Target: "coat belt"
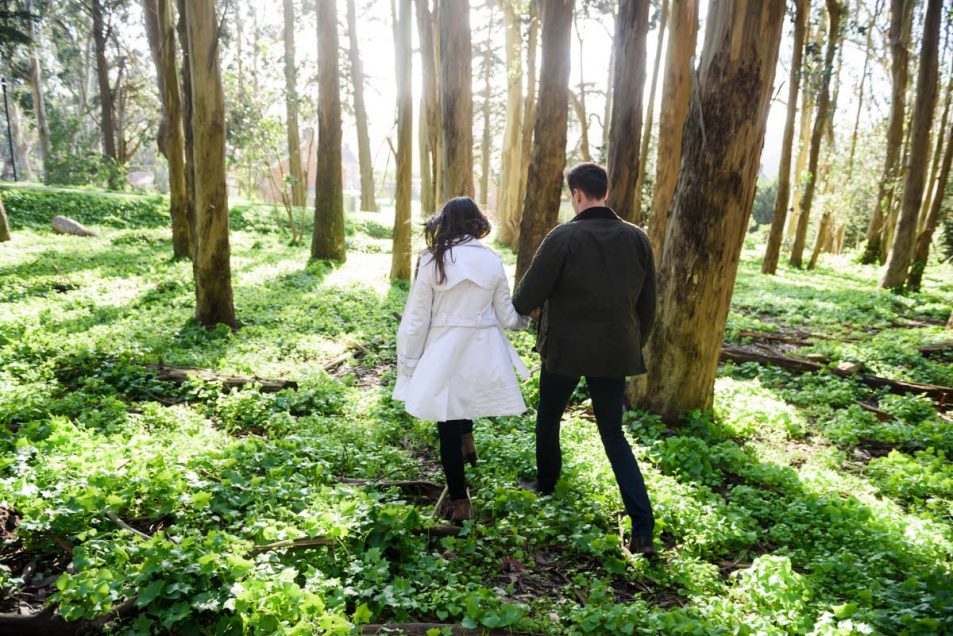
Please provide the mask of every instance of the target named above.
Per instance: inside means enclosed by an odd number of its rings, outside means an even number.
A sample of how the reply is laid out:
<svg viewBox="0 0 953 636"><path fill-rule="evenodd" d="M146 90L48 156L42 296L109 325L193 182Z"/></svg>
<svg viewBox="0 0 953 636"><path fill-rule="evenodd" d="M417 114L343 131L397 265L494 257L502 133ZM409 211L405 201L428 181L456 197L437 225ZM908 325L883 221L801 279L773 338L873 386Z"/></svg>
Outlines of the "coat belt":
<svg viewBox="0 0 953 636"><path fill-rule="evenodd" d="M432 327L455 327L482 328L495 327L499 325L498 319L494 316L478 316L475 318L468 318L456 316L450 316L444 312L433 317L431 324Z"/></svg>

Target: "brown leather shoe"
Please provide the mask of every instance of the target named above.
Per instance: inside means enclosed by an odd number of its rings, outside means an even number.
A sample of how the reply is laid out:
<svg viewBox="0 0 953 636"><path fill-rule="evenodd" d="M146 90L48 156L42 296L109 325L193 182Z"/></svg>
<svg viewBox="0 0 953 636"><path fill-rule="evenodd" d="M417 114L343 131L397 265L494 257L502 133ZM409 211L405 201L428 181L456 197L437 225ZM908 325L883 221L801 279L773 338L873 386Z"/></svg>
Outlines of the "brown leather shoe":
<svg viewBox="0 0 953 636"><path fill-rule="evenodd" d="M478 459L474 438L472 432L470 433L464 433L461 438L461 449L463 456L464 462L469 463L475 467Z"/></svg>
<svg viewBox="0 0 953 636"><path fill-rule="evenodd" d="M628 551L634 555L642 554L643 555L650 558L657 555L657 551L654 542L653 537L647 537L633 536L630 540L627 546Z"/></svg>

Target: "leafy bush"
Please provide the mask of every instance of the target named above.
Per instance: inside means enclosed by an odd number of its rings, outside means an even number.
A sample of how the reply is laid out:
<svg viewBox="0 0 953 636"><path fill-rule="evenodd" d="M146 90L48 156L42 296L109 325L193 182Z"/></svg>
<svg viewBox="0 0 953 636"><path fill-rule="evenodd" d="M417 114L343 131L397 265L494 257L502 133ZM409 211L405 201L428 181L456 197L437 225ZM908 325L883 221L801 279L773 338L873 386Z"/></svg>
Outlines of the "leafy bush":
<svg viewBox="0 0 953 636"><path fill-rule="evenodd" d="M99 153L79 154L67 154L60 156L52 156L47 165L46 183L51 185L70 186L91 186L114 190L125 190L126 184L127 165L118 162Z"/></svg>
<svg viewBox="0 0 953 636"><path fill-rule="evenodd" d="M151 228L164 227L169 224L168 214L164 198L160 196L113 194L91 191L65 190L42 188L0 187L0 194L6 207L11 227L49 228L51 219L58 215L67 216L87 225L99 225L117 228Z"/></svg>

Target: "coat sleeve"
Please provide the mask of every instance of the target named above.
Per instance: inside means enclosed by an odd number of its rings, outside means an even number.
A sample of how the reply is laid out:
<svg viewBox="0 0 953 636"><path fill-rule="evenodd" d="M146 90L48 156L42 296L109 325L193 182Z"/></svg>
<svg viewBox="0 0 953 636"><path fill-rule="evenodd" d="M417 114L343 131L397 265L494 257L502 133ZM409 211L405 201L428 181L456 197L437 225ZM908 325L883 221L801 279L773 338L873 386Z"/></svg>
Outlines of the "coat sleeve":
<svg viewBox="0 0 953 636"><path fill-rule="evenodd" d="M429 330L431 319L431 312L434 292L432 283L431 268L426 266L419 266L417 276L412 284L399 327L397 334L397 351L398 373L407 376L412 376L418 361L422 355Z"/></svg>
<svg viewBox="0 0 953 636"><path fill-rule="evenodd" d="M656 305L656 274L654 264L654 257L649 239L643 235L642 240L647 257L645 266L646 274L637 303L637 310L640 328L641 344L643 347L648 339L655 321Z"/></svg>
<svg viewBox="0 0 953 636"><path fill-rule="evenodd" d="M507 278L501 262L500 267L500 276L494 292L493 301L493 308L500 325L505 329L516 331L524 330L528 327L530 319L529 316L523 316L518 313L515 308L510 294L510 290Z"/></svg>
<svg viewBox="0 0 953 636"><path fill-rule="evenodd" d="M517 286L513 299L513 303L517 311L523 315L527 315L535 309L542 306L552 293L562 269L565 253L565 242L561 237L564 231L558 226L546 236L537 251L530 266Z"/></svg>

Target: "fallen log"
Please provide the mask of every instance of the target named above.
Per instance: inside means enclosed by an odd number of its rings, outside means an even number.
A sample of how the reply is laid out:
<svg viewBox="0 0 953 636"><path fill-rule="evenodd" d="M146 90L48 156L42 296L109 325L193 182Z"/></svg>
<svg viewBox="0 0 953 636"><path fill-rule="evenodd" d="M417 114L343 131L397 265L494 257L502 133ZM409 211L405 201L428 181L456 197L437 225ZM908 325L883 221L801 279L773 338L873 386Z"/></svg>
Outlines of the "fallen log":
<svg viewBox="0 0 953 636"><path fill-rule="evenodd" d="M825 370L840 377L855 378L874 388L886 388L891 392L897 394L924 394L942 405L953 403L953 387L906 382L859 373L852 373L848 370L825 366L802 358L785 356L773 353L766 353L739 347L726 346L722 348L720 359L737 363L754 362L761 364L781 367L787 370L802 373L811 373Z"/></svg>
<svg viewBox="0 0 953 636"><path fill-rule="evenodd" d="M60 615L56 613L54 606L48 606L39 612L31 615L7 614L0 614L0 634L15 634L19 636L72 636L89 633L100 633L109 622L116 619L128 618L138 613L139 609L136 605L136 597L132 597L113 607L107 614L93 620L67 621Z"/></svg>
<svg viewBox="0 0 953 636"><path fill-rule="evenodd" d="M261 392L272 393L285 389L298 389L298 383L290 380L266 379L253 376L248 376L225 374L202 368L181 366L172 366L161 364L145 364L146 368L156 371L158 379L179 384L184 383L191 375L207 381L220 382L227 388L240 388L249 384L257 384L261 386Z"/></svg>
<svg viewBox="0 0 953 636"><path fill-rule="evenodd" d="M97 236L97 233L87 228L77 221L68 217L62 216L55 216L51 221L52 228L58 233L83 237L92 237Z"/></svg>
<svg viewBox="0 0 953 636"><path fill-rule="evenodd" d="M805 346L812 344L809 340L804 337L794 336L789 336L778 333L761 332L743 329L738 331L739 337L782 342L790 344L795 344ZM820 336L810 335L806 337L817 338Z"/></svg>
<svg viewBox="0 0 953 636"><path fill-rule="evenodd" d="M925 357L928 357L943 354L953 354L953 341L935 343L918 347L918 351Z"/></svg>

